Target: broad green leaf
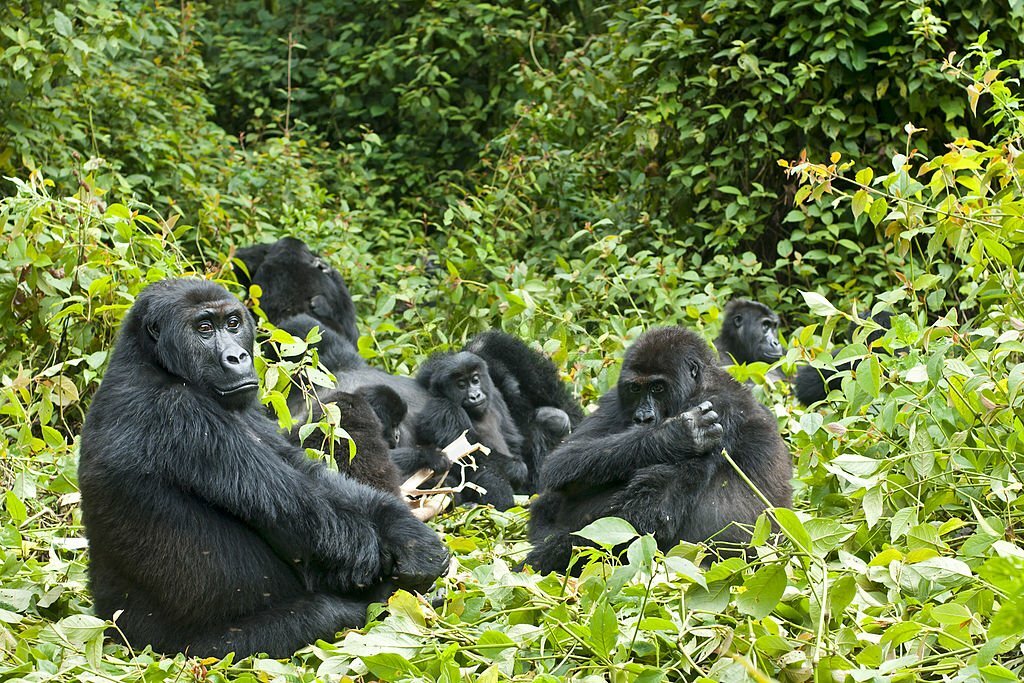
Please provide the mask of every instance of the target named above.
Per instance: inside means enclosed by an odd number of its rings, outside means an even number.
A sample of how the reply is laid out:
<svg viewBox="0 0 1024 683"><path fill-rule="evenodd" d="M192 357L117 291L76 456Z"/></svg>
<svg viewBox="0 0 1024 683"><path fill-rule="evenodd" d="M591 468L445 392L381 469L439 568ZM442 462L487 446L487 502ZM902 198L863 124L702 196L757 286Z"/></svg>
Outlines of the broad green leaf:
<svg viewBox="0 0 1024 683"><path fill-rule="evenodd" d="M589 642L595 654L603 658L609 657L616 647L618 636L618 623L615 612L607 602L601 601L596 607L589 621L590 637Z"/></svg>
<svg viewBox="0 0 1024 683"><path fill-rule="evenodd" d="M382 681L396 681L401 679L420 675L419 669L399 654L387 652L364 657L361 659L372 674Z"/></svg>
<svg viewBox="0 0 1024 683"><path fill-rule="evenodd" d="M787 508L775 508L774 511L776 519L783 532L794 544L800 550L809 554L812 554L812 542L810 536L799 519L793 511Z"/></svg>
<svg viewBox="0 0 1024 683"><path fill-rule="evenodd" d="M814 292L802 291L800 293L803 297L810 310L815 314L820 316L827 317L839 314L839 311L823 296Z"/></svg>
<svg viewBox="0 0 1024 683"><path fill-rule="evenodd" d="M626 521L617 517L607 517L596 520L573 534L594 542L603 547L609 549L629 541L640 534Z"/></svg>
<svg viewBox="0 0 1024 683"><path fill-rule="evenodd" d="M737 595L736 600L737 609L757 619L765 617L772 612L784 593L787 583L787 578L784 566L780 564L772 564L763 567L757 571L743 583L745 590Z"/></svg>

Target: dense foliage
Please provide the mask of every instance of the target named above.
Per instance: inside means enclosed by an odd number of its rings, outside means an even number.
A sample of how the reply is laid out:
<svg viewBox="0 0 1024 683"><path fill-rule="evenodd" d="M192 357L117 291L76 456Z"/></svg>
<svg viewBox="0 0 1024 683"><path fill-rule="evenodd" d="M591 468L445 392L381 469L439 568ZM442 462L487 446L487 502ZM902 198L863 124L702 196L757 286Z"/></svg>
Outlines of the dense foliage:
<svg viewBox="0 0 1024 683"><path fill-rule="evenodd" d="M1018 75L1024 12L995 2L760 2L530 3L140 2L22 0L0 22L0 284L0 479L5 493L0 519L0 672L2 680L335 680L344 676L400 680L677 680L1016 680L1024 669L1024 552L1018 539L1024 491L1019 470L1024 454L1024 161ZM714 336L722 306L734 295L755 295L788 318L786 368L863 358L826 406L805 411L758 366L736 368L776 415L796 466L797 509L774 513L784 536L770 539L767 520L757 528L759 559L700 566L701 549L684 545L665 556L614 520L586 532L607 546L632 541L622 559L599 551L581 581L509 571L525 553L525 511L458 510L435 522L459 561L440 609L401 593L369 628L305 649L290 661L163 658L102 643L103 622L90 615L75 469L79 429L123 313L146 283L186 273L219 279L243 297L230 268L233 247L286 234L303 237L346 275L361 313L361 353L384 369L409 373L429 354L493 324L531 340L551 355L586 403L614 384L623 347L647 326L680 322ZM266 402L280 407L287 369L263 362ZM868 347L869 314L886 308L898 314L880 343Z"/></svg>

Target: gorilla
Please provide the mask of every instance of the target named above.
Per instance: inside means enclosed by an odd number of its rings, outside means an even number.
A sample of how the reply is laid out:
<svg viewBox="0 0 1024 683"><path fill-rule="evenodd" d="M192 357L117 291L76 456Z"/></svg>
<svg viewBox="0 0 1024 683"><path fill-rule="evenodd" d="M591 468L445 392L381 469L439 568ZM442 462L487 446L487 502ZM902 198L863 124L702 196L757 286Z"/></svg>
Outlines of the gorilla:
<svg viewBox="0 0 1024 683"><path fill-rule="evenodd" d="M572 534L600 517L617 516L629 521L640 533L652 533L663 551L682 540L696 542L712 540L719 544L746 544L751 536L745 526L754 523L765 507L721 455L723 448L775 507L791 505L791 458L774 420L755 400L751 392L719 367L710 347L694 332L677 327L649 329L627 350L617 386L600 398L598 410L586 418L568 440L548 455L541 472L542 493L531 505L529 534L533 547L525 562L541 572L564 571L571 566L572 545L586 542Z"/></svg>
<svg viewBox="0 0 1024 683"><path fill-rule="evenodd" d="M501 393L496 391L489 375L487 365L480 357L468 352L438 353L431 356L421 368L416 380L429 392L430 399L416 417L416 433L421 442L441 448L449 444L466 431L468 440L489 447L490 455L476 454L477 470L466 469L466 480L487 489L483 495L468 488L456 495L456 502L483 502L503 511L513 506L513 488L523 484L529 473L521 455L522 437L510 415ZM455 467L448 477L447 484L456 485L461 479L461 468Z"/></svg>
<svg viewBox="0 0 1024 683"><path fill-rule="evenodd" d="M263 292L259 304L270 321L279 326L293 316L308 313L355 346L358 340L355 307L343 278L337 271L309 249L305 243L293 237L285 237L274 243L255 245L238 249L236 255L246 266L248 277L236 268L236 277L247 290L250 284L259 285Z"/></svg>
<svg viewBox="0 0 1024 683"><path fill-rule="evenodd" d="M301 314L284 321L280 327L294 336L304 338L313 327L319 327L322 339L313 345L318 351L320 362L337 377L336 389L361 396L369 402L381 424L382 433L390 448L390 456L398 468L403 480L424 468L441 475L449 469L450 462L438 447L422 444L417 438L415 427L415 416L427 403L430 395L412 378L391 375L368 365L352 344L308 314ZM293 414L301 414L305 409L305 390L297 391L293 390L288 399L288 405Z"/></svg>
<svg viewBox="0 0 1024 683"><path fill-rule="evenodd" d="M719 356L720 365L724 366L757 362L774 363L783 356L783 348L778 338L779 316L767 306L758 302L742 299L734 299L727 304L724 311L722 329L715 343ZM782 375L776 369L768 374L774 379L782 380Z"/></svg>
<svg viewBox="0 0 1024 683"><path fill-rule="evenodd" d="M388 403L397 400L404 415L404 402L387 387L374 387L367 390L354 393L333 390L321 395L301 424L323 420L325 404L333 403L338 407L340 415L339 426L344 430L355 445L355 455L351 458L347 439L338 439L334 447L334 458L339 470L353 479L402 498L401 487L402 481L399 469L390 457L387 435L395 436L397 426L387 429L383 425L376 407L369 398L381 398ZM324 452L330 452L331 448L323 431L315 430L303 440L300 435L301 426L297 425L290 431L290 439L296 446L316 448ZM389 405L390 410L399 406Z"/></svg>
<svg viewBox="0 0 1024 683"><path fill-rule="evenodd" d="M368 603L384 600L394 589L427 590L448 565L448 549L431 529L414 518L402 500L331 471L308 458L281 433L256 401L257 381L252 359L254 328L247 310L220 286L204 280L176 279L147 286L127 314L106 374L87 414L81 437L79 472L83 519L90 546L90 583L97 615L110 620L120 611L116 625L130 643L166 653L184 651L197 656L248 655L262 651L278 659L319 638L330 639L341 629L363 626Z"/></svg>
<svg viewBox="0 0 1024 683"><path fill-rule="evenodd" d="M390 450L397 448L401 442L401 425L407 414L408 410L406 403L394 390L385 385L368 385L358 389L355 393L366 401L372 409L381 425L381 434Z"/></svg>
<svg viewBox="0 0 1024 683"><path fill-rule="evenodd" d="M793 383L793 389L798 402L805 406L809 406L825 399L832 390L840 389L842 385L842 375L837 374L843 372L848 373L856 368L859 362L855 361L844 361L835 365L835 369L817 368L810 365L801 366L798 370ZM866 344L870 348L876 344L885 335L887 330L891 328L892 313L888 311L882 311L872 316L872 320L883 328L879 330L874 330L866 337ZM847 334L848 338L852 339L856 325L851 322Z"/></svg>
<svg viewBox="0 0 1024 683"><path fill-rule="evenodd" d="M463 350L476 354L485 361L492 381L504 399L514 423L524 438L522 456L528 467L528 477L524 487L516 490L520 493L533 493L537 492L540 467L548 452L562 441L583 418L583 409L560 378L557 368L549 358L535 351L518 338L498 330L490 330L474 336Z"/></svg>

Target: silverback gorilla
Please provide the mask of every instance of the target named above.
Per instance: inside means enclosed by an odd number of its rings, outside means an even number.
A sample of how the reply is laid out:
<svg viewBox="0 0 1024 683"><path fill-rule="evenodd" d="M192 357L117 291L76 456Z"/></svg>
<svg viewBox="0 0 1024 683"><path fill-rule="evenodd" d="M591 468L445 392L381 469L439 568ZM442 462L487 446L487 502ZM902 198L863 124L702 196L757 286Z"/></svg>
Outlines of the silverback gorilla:
<svg viewBox="0 0 1024 683"><path fill-rule="evenodd" d="M525 562L541 572L564 571L570 566L574 532L603 516L618 516L630 522L641 533L652 533L663 551L680 541L746 544L750 533L740 525L751 525L766 507L720 455L724 448L774 506L791 505L791 458L772 417L755 401L750 391L719 367L710 347L695 333L674 326L646 331L627 352L617 387L600 398L598 409L585 419L567 441L548 455L541 472L542 493L531 506L530 537L533 547Z"/></svg>
<svg viewBox="0 0 1024 683"><path fill-rule="evenodd" d="M447 566L448 551L434 532L413 517L400 499L326 470L288 442L256 402L257 380L252 364L253 326L246 309L220 286L207 281L181 279L160 282L144 289L127 315L105 377L93 401L82 432L79 474L84 522L90 545L90 582L97 614L108 620L123 609L116 623L130 643L164 652L186 651L199 656L247 655L261 651L280 658L319 638L331 639L339 629L362 626L368 603L385 599L394 589L427 590Z"/></svg>

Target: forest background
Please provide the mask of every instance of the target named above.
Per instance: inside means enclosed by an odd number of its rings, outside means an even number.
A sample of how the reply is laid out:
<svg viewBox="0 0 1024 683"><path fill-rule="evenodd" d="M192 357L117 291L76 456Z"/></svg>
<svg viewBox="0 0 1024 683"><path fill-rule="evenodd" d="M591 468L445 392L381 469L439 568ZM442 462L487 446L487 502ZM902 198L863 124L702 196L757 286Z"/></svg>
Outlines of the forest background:
<svg viewBox="0 0 1024 683"><path fill-rule="evenodd" d="M1020 84L1024 5L1018 1L880 0L549 2L139 2L20 0L0 14L0 463L0 681L331 680L555 680L1012 681L1024 671L1024 551L1017 535L1024 501L1019 466L1024 454L1024 242ZM343 273L357 301L363 356L393 373L411 373L430 351L458 345L478 330L498 325L548 352L586 404L614 385L623 348L646 327L680 323L714 338L727 300L753 296L783 314L788 351L781 368L863 358L829 402L806 411L758 365L736 368L775 415L795 458L796 511L776 513L785 536L769 540L767 519L757 528L760 558L700 566L700 548L684 544L666 556L638 537L620 559L596 552L581 581L510 572L525 552L525 511L460 510L435 521L459 562L438 610L401 592L368 628L304 649L291 660L166 658L103 643L104 622L91 615L75 473L78 433L124 312L147 282L188 273L218 279L245 298L230 269L234 248L291 234L303 238ZM868 314L885 308L897 313L881 343L867 347ZM610 546L633 536L611 522L595 534ZM280 379L263 388L270 405L285 387Z"/></svg>

